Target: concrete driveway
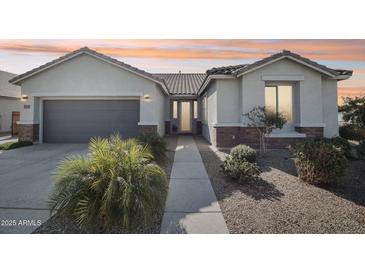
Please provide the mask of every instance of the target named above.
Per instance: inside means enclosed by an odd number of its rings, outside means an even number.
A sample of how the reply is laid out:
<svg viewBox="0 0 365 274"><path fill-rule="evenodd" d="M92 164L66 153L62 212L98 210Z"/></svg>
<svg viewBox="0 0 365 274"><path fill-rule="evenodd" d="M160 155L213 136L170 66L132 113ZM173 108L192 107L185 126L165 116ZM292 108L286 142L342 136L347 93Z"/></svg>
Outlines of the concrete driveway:
<svg viewBox="0 0 365 274"><path fill-rule="evenodd" d="M36 229L40 224L44 222L50 217L50 213L47 204L48 199L53 187L52 176L59 161L70 155L79 154L87 155L87 145L75 144L43 144L6 151L0 151L0 233L30 233Z"/></svg>

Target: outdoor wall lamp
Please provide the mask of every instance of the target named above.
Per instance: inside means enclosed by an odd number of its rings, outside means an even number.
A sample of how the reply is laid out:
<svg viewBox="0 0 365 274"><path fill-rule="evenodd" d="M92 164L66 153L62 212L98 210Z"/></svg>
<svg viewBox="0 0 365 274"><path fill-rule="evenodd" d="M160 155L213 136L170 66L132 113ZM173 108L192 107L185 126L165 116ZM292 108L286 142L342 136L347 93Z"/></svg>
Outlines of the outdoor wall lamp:
<svg viewBox="0 0 365 274"><path fill-rule="evenodd" d="M149 101L150 99L150 95L146 94L144 96L145 101Z"/></svg>
<svg viewBox="0 0 365 274"><path fill-rule="evenodd" d="M29 98L29 96L27 95L23 95L25 94L21 95L21 101L23 101L23 102L28 100Z"/></svg>

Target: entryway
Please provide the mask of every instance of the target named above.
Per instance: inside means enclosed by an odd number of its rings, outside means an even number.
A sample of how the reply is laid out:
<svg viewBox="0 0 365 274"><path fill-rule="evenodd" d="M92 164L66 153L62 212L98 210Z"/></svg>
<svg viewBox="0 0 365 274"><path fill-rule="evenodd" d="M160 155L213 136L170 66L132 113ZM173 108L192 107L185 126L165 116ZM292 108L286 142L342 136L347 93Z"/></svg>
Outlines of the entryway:
<svg viewBox="0 0 365 274"><path fill-rule="evenodd" d="M172 133L183 134L197 134L197 126L196 126L198 118L198 107L197 100L189 99L181 99L179 100L173 100L171 106L172 109L171 114L171 119Z"/></svg>
<svg viewBox="0 0 365 274"><path fill-rule="evenodd" d="M18 134L18 125L17 123L20 119L20 113L19 111L16 111L12 112L12 136L17 136Z"/></svg>
<svg viewBox="0 0 365 274"><path fill-rule="evenodd" d="M181 106L180 125L180 132L183 133L191 133L191 122L190 115L191 117L190 102L188 101L185 101L181 102Z"/></svg>

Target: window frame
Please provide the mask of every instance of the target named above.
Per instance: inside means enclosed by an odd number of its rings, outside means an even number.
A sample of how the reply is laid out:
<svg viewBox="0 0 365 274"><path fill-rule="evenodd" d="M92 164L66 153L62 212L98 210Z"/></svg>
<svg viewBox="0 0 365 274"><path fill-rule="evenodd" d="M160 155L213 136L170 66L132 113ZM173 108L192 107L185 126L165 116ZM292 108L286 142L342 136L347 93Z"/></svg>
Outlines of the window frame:
<svg viewBox="0 0 365 274"><path fill-rule="evenodd" d="M266 107L266 89L267 87L271 88L275 88L275 101L276 115L278 116L279 112L280 114L279 101L279 86L291 86L292 97L291 104L291 114L292 120L288 123L290 124L294 123L295 111L294 105L295 103L295 93L294 95L295 89L295 83L289 82L281 82L273 83L275 82L265 83L265 109Z"/></svg>
<svg viewBox="0 0 365 274"><path fill-rule="evenodd" d="M202 118L203 122L207 122L207 98L205 95L202 99Z"/></svg>
<svg viewBox="0 0 365 274"><path fill-rule="evenodd" d="M193 103L193 119L198 119L198 104L197 100L194 100Z"/></svg>
<svg viewBox="0 0 365 274"><path fill-rule="evenodd" d="M278 103L279 105L278 90L278 86L281 84L273 85L275 84L271 84L269 85L265 85L265 109L266 107L266 88L275 88L275 108L276 116L278 116L279 112L279 107Z"/></svg>
<svg viewBox="0 0 365 274"><path fill-rule="evenodd" d="M173 100L172 105L172 118L174 119L178 119L178 102L177 100ZM175 105L176 103L176 107Z"/></svg>

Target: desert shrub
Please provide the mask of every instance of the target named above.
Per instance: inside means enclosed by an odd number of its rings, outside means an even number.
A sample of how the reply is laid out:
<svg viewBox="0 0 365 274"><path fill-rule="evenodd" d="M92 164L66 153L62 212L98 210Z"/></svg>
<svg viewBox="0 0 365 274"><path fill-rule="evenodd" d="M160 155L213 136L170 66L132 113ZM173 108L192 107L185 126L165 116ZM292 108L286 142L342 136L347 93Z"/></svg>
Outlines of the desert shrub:
<svg viewBox="0 0 365 274"><path fill-rule="evenodd" d="M356 128L353 126L349 124L345 124L345 125L340 126L339 130L339 134L341 137L346 139L351 140L359 141L365 139L365 131L364 129Z"/></svg>
<svg viewBox="0 0 365 274"><path fill-rule="evenodd" d="M225 175L231 177L232 179L239 180L243 182L251 180L257 179L261 172L255 162L256 158L256 151L250 147L242 144L231 149L230 155L226 157L222 166L223 171Z"/></svg>
<svg viewBox="0 0 365 274"><path fill-rule="evenodd" d="M156 160L162 161L166 158L167 145L164 138L159 135L156 133L143 133L139 135L138 140L142 143L148 146Z"/></svg>
<svg viewBox="0 0 365 274"><path fill-rule="evenodd" d="M256 150L246 145L240 144L231 149L230 154L232 158L236 160L241 161L245 160L252 163L256 161Z"/></svg>
<svg viewBox="0 0 365 274"><path fill-rule="evenodd" d="M148 147L133 139L123 140L116 134L108 139L102 138L91 139L88 157L74 156L61 162L57 169L55 177L55 187L49 203L53 211L57 209L59 214L63 214L77 224L84 232L109 232L116 227L128 232L143 220L146 225L150 224L155 213L163 210L167 189L167 181L164 171L157 165L152 162L153 156Z"/></svg>
<svg viewBox="0 0 365 274"><path fill-rule="evenodd" d="M365 140L361 140L363 141L360 141L358 147L357 145L357 149L358 153L362 155L363 156L365 156Z"/></svg>
<svg viewBox="0 0 365 274"><path fill-rule="evenodd" d="M322 141L308 141L294 147L297 158L295 162L299 178L306 182L314 184L328 183L336 181L340 177L342 176L346 166L346 158L342 150L330 143Z"/></svg>
<svg viewBox="0 0 365 274"><path fill-rule="evenodd" d="M33 145L33 142L29 141L19 141L15 142L8 142L1 144L0 145L0 150L9 150L18 148L22 147L29 146Z"/></svg>
<svg viewBox="0 0 365 274"><path fill-rule="evenodd" d="M348 140L344 138L340 137L336 137L334 138L324 139L323 141L333 145L342 151L347 159L351 159L352 158L351 151L351 146Z"/></svg>
<svg viewBox="0 0 365 274"><path fill-rule="evenodd" d="M239 180L242 182L244 182L257 179L261 172L256 163L252 163L247 161L248 160L242 160L240 161L233 158L232 156L228 155L225 159L222 167L225 175L231 177L232 179Z"/></svg>

